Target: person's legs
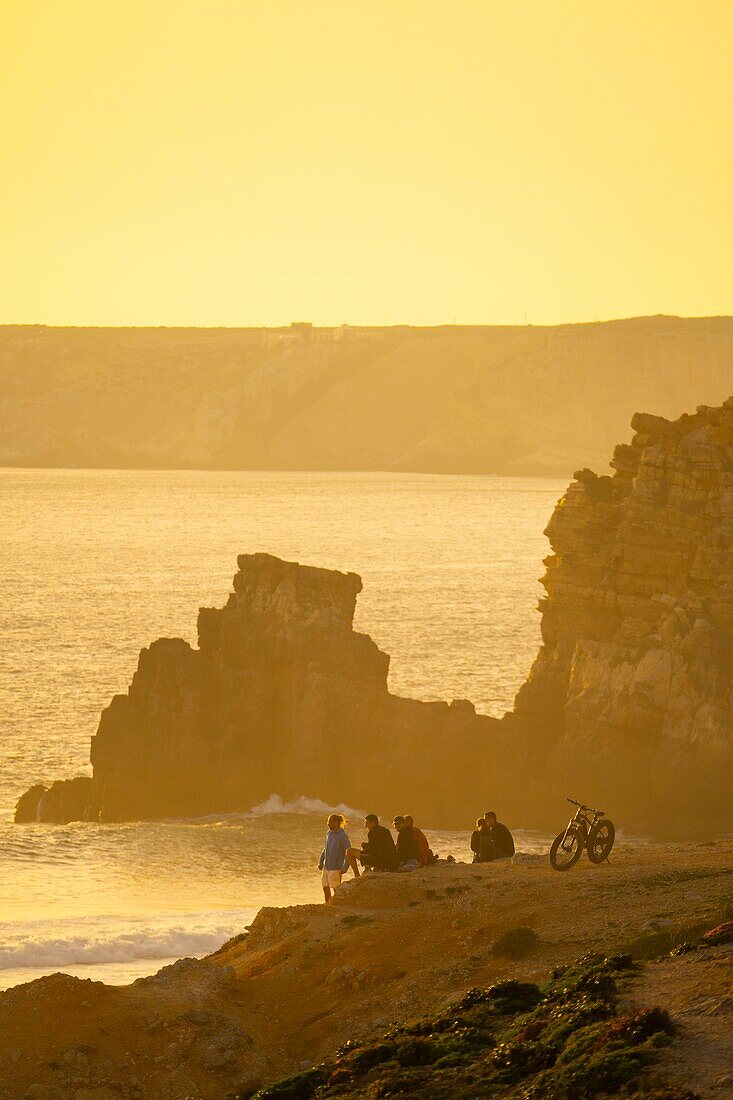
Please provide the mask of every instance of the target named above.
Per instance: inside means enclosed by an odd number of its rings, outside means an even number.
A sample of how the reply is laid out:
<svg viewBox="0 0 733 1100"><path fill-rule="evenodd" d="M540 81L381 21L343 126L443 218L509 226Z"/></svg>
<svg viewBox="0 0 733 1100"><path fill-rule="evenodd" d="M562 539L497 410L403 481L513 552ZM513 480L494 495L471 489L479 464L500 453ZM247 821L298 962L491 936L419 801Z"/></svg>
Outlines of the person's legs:
<svg viewBox="0 0 733 1100"><path fill-rule="evenodd" d="M363 854L359 849L349 848L346 852L347 859L355 877L360 877L360 873L358 865L359 861L363 863Z"/></svg>
<svg viewBox="0 0 733 1100"><path fill-rule="evenodd" d="M330 904L332 900L332 891L341 883L341 875L339 871L329 871L324 869L322 873L322 884L325 901L326 904Z"/></svg>

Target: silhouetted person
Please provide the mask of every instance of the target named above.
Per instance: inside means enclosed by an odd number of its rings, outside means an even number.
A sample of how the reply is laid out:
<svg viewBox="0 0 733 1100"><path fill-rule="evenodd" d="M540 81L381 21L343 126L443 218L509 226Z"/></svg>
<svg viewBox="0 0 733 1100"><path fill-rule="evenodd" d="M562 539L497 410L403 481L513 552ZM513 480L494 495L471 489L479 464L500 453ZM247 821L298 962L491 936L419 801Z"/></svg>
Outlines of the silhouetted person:
<svg viewBox="0 0 733 1100"><path fill-rule="evenodd" d="M405 815L404 820L407 827L412 828L421 853L420 861L422 865L427 865L431 862L432 854L427 837L422 830L415 826L412 815Z"/></svg>
<svg viewBox="0 0 733 1100"><path fill-rule="evenodd" d="M497 858L497 851L493 840L492 839L489 824L484 816L476 820L476 827L471 838L471 848L474 854L473 859L474 863L490 862Z"/></svg>
<svg viewBox="0 0 733 1100"><path fill-rule="evenodd" d="M492 811L487 811L484 816L489 826L490 835L495 847L497 853L496 858L511 858L515 853L515 847L512 835L508 828L503 824L498 822L496 813Z"/></svg>
<svg viewBox="0 0 733 1100"><path fill-rule="evenodd" d="M390 831L379 823L378 815L370 814L365 817L365 827L367 831L367 840L362 842L361 849L349 848L346 853L348 861L357 878L360 874L358 863L367 869L372 869L376 871L396 871L398 864L398 858L395 844Z"/></svg>
<svg viewBox="0 0 733 1100"><path fill-rule="evenodd" d="M319 868L322 872L322 883L325 901L328 905L332 899L332 892L340 885L342 875L348 868L346 853L350 846L350 841L345 829L346 821L343 815L335 813L329 816L327 820L328 827L324 847L319 860Z"/></svg>
<svg viewBox="0 0 733 1100"><path fill-rule="evenodd" d="M421 850L413 827L407 825L404 816L399 815L392 821L397 834L397 842L396 846L398 859L398 871L411 871L421 866Z"/></svg>

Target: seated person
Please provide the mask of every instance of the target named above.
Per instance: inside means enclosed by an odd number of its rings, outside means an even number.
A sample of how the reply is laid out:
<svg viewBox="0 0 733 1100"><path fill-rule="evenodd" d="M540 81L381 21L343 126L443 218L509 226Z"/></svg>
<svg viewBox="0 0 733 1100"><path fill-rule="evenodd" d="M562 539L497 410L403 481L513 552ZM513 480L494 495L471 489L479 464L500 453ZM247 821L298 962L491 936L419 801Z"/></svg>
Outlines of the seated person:
<svg viewBox="0 0 733 1100"><path fill-rule="evenodd" d="M471 838L471 848L474 854L473 859L474 863L490 862L497 858L497 851L489 829L489 825L486 819L483 817L476 820L476 827Z"/></svg>
<svg viewBox="0 0 733 1100"><path fill-rule="evenodd" d="M415 826L412 815L405 815L404 820L407 827L412 829L416 838L421 854L420 861L422 865L427 865L431 862L432 854L427 837L422 830Z"/></svg>
<svg viewBox="0 0 733 1100"><path fill-rule="evenodd" d="M385 827L380 825L376 814L368 814L365 819L365 826L367 833L367 840L361 843L361 851L350 847L345 854L356 878L361 874L357 863L361 863L364 868L379 871L396 871L398 864L397 851L390 831Z"/></svg>
<svg viewBox="0 0 733 1100"><path fill-rule="evenodd" d="M397 833L397 842L396 846L398 861L398 871L409 871L422 867L420 846L413 827L408 826L403 816L399 815L392 821Z"/></svg>
<svg viewBox="0 0 733 1100"><path fill-rule="evenodd" d="M498 822L496 813L492 811L485 812L484 817L488 824L491 837L497 852L496 858L511 858L515 853L515 847L512 835L508 828L503 824Z"/></svg>

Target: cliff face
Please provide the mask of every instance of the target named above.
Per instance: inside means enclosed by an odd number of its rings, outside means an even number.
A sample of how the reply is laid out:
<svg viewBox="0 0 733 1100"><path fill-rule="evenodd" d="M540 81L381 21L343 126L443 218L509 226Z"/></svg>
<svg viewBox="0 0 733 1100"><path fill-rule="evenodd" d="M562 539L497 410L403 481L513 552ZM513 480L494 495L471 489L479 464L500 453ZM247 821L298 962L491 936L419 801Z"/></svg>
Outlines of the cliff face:
<svg viewBox="0 0 733 1100"><path fill-rule="evenodd" d="M358 576L302 566L261 554L239 556L233 591L223 609L201 609L198 621L199 649L179 639L161 639L142 651L128 694L115 697L103 714L90 752L93 765L92 816L109 821L244 810L275 792L289 799L309 792L329 801L390 809L408 804L434 822L455 820L457 801L453 782L456 754L472 753L479 736L500 723L477 715L470 703L426 703L394 697L387 692L388 658L369 637L352 631L352 618L361 582Z"/></svg>
<svg viewBox="0 0 733 1100"><path fill-rule="evenodd" d="M459 326L292 330L230 329L113 329L0 326L0 465L317 470L374 470L569 475L575 467L604 464L636 407L675 417L698 401L718 402L730 393L730 365L733 354L733 318L648 317L590 324L547 326Z"/></svg>
<svg viewBox="0 0 733 1100"><path fill-rule="evenodd" d="M547 559L542 617L543 646L512 713L501 722L476 714L471 702L427 703L392 696L387 690L388 656L351 627L360 577L289 563L263 554L239 556L233 592L224 608L199 611L197 650L180 639L161 639L142 651L128 694L115 697L103 713L90 755L94 768L90 799L78 816L114 820L197 815L246 809L275 792L288 799L305 794L385 813L405 810L436 827L462 827L491 801L516 825L551 827L560 824L565 794L599 806L628 831L686 837L733 831L733 397L718 408L703 407L673 422L637 413L632 443L615 448L612 477L579 471L546 529L555 554ZM66 820L78 788L62 784L48 792L34 787L18 806L18 820Z"/></svg>
<svg viewBox="0 0 733 1100"><path fill-rule="evenodd" d="M588 470L578 472L546 528L554 553L546 562L546 598L541 602L543 644L531 673L516 702L517 737L528 740L535 763L533 796L542 801L551 788L602 806L630 828L663 830L680 836L733 828L733 397L720 408L702 408L673 422L640 413L633 418L633 442L615 448L612 477L597 477Z"/></svg>

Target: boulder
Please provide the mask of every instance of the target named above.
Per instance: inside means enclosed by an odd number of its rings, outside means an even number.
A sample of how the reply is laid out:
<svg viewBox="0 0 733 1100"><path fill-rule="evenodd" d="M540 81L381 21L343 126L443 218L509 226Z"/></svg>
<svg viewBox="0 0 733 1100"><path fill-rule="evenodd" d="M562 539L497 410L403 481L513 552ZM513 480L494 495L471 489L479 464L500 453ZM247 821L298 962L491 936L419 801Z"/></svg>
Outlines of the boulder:
<svg viewBox="0 0 733 1100"><path fill-rule="evenodd" d="M87 776L80 776L72 779L56 781L48 788L42 784L36 784L21 796L16 806L15 823L40 822L62 824L89 819L91 811L92 778Z"/></svg>

